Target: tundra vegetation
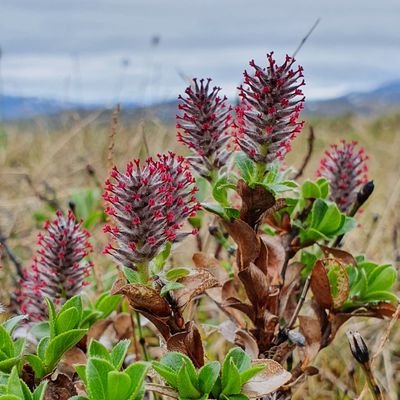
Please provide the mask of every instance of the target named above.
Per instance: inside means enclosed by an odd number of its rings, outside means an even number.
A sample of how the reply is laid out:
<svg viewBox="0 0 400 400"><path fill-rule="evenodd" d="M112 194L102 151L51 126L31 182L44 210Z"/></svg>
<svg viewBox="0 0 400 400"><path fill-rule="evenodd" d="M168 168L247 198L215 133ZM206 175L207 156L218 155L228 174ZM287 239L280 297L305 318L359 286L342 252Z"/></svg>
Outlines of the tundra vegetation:
<svg viewBox="0 0 400 400"><path fill-rule="evenodd" d="M1 184L12 200L3 207L18 210L18 218L1 221L3 310L0 331L0 400L78 399L105 400L154 398L242 400L247 399L342 398L395 396L399 388L395 375L395 355L387 352L389 336L399 315L396 267L385 262L391 242L397 250L397 230L392 228L388 237L387 218L393 218L399 190L398 177L390 182L395 165L384 159L379 134L388 127L373 121L374 142L366 140L371 156L345 131L354 130L350 117L322 122L317 120L306 128L300 117L305 100L303 70L290 55L278 62L271 52L261 67L252 60L239 89L239 102L234 108L211 79L193 79L179 100L176 121L176 141L158 125L143 121L133 129L134 135L118 120L119 108L114 112L108 136L89 129L99 115L88 115L71 133L27 134L23 142L12 126L1 138L1 157L7 181ZM391 186L377 190L379 201L386 200L381 218L368 219L360 212L374 205L375 186L382 184ZM368 163L375 165L374 150L381 158L386 176L374 182L368 175ZM318 139L318 127L334 132L333 144ZM23 224L33 224L38 228L36 246ZM29 150L30 157L21 157L21 149ZM321 159L314 169L314 158ZM298 135L301 146L293 141Z"/></svg>

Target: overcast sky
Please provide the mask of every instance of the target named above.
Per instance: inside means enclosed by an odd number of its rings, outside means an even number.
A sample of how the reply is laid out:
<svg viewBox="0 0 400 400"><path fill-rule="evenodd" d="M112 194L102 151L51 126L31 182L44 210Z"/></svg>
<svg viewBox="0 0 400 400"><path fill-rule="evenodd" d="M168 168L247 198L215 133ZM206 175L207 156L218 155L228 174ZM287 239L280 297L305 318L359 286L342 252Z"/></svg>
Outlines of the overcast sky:
<svg viewBox="0 0 400 400"><path fill-rule="evenodd" d="M394 0L243 0L0 0L0 44L2 51L1 71L3 92L8 94L50 97L67 101L100 102L112 102L123 99L144 102L174 98L186 87L182 76L211 77L232 96L251 57L259 64L265 63L265 54L273 49L279 58L286 53L291 54L318 17L322 21L298 55L298 62L304 66L307 86L305 91L308 98L331 97L355 90L366 90L392 80L400 79L400 0Z"/></svg>

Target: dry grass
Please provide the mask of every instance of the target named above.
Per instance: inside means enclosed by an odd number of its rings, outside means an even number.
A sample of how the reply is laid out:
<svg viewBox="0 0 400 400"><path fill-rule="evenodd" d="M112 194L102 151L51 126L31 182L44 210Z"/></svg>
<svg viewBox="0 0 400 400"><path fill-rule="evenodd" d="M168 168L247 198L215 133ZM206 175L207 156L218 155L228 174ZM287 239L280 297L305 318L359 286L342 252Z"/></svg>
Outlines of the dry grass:
<svg viewBox="0 0 400 400"><path fill-rule="evenodd" d="M6 135L0 138L0 228L18 257L26 264L32 255L37 229L33 213L45 207L45 202L37 195L52 198L54 192L61 207L66 207L72 192L83 187L95 187L96 181L103 182L107 174L109 139L109 123L100 112L82 118L71 118L60 121L56 128L46 121L38 120L28 124L11 124L4 127ZM346 240L346 247L358 253L367 252L367 256L379 262L396 262L397 247L394 243L395 230L400 224L400 219L397 211L400 205L400 161L398 154L400 147L400 114L372 119L353 117L315 119L311 121L316 133L315 152L305 172L304 177L313 177L321 151L328 143L336 142L342 138L358 140L366 149L370 156L370 177L376 182L376 191L367 206L361 220L361 226ZM364 383L362 375L355 366L343 334L346 324L330 347L320 354L315 364L321 371L320 375L309 379L307 383L300 384L295 399L328 399L353 398L362 391ZM153 154L168 150L183 151L175 142L174 129L154 121L128 122L120 122L112 151L113 161L120 166L130 159L137 157L146 157L149 151ZM399 364L400 348L400 329L395 325L390 332L389 339L377 357L375 366L377 379L388 393L388 399L397 399L400 392ZM349 323L363 333L373 353L377 350L388 322L356 320ZM306 134L300 136L287 163L300 166L306 146ZM6 263L1 275L1 288L5 289L12 281L11 266ZM97 251L101 248L102 234L96 233L99 240ZM94 170L95 178L87 171L88 164ZM0 300L6 300L8 290L2 293ZM104 261L101 256L97 256L100 266ZM33 184L28 184L27 175ZM363 398L368 399L367 392Z"/></svg>

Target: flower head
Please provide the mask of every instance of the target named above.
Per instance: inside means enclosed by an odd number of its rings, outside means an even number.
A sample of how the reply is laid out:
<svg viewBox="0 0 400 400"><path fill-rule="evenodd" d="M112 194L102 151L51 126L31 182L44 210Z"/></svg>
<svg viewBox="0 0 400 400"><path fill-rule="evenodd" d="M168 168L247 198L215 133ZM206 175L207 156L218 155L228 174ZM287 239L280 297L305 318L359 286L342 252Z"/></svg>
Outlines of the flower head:
<svg viewBox="0 0 400 400"><path fill-rule="evenodd" d="M189 170L184 158L170 153L166 155L158 155L157 161L150 158L141 166L139 160L134 160L127 165L125 172L121 172L115 167L105 185L105 192L103 196L108 205L105 212L114 220L114 225L105 225L104 230L114 241L105 248L104 252L110 254L121 264L134 269L136 264L151 260L166 242L178 242L190 233L181 231L181 229L186 218L193 215L200 207L194 196L197 190L193 185L195 181Z"/></svg>
<svg viewBox="0 0 400 400"><path fill-rule="evenodd" d="M177 120L176 127L181 130L177 135L178 141L182 143L190 149L194 155L189 158L190 163L200 175L209 178L212 170L221 168L226 162L230 154L227 149L227 144L229 140L228 130L231 124L231 114L232 108L226 104L227 98L218 96L221 88L215 86L211 89L210 87L211 79L201 79L199 84L197 79L193 79L193 84L185 90L187 97L178 96L181 101L178 107L182 114L176 116Z"/></svg>
<svg viewBox="0 0 400 400"><path fill-rule="evenodd" d="M348 143L343 140L339 145L333 144L325 153L324 157L321 161L316 175L324 177L329 180L330 184L331 192L330 196L332 201L336 202L342 211L347 211L356 199L358 192L361 188L368 180L367 175L368 168L366 162L368 157L365 153L364 149L357 147L357 142Z"/></svg>
<svg viewBox="0 0 400 400"><path fill-rule="evenodd" d="M37 242L39 246L30 269L24 273L24 278L20 282L20 288L17 295L17 299L20 305L21 312L28 314L32 320L41 320L46 314L43 302L45 297L49 297L54 303L59 304L79 293L86 284L85 278L90 273L91 262L83 262L83 260L92 250L89 240L89 233L81 228L81 223L77 222L71 210L66 217L58 210L55 221L45 223L45 232L39 234Z"/></svg>
<svg viewBox="0 0 400 400"><path fill-rule="evenodd" d="M284 64L277 65L272 53L267 55L268 64L266 68L261 68L252 60L249 65L253 68L253 73L244 72L244 86L239 86L241 100L237 110L237 117L235 123L237 130L235 135L237 144L250 158L259 163L269 163L275 160L282 160L291 148L291 142L302 129L304 123L298 121L299 115L303 107L304 97L301 88L304 84L302 67L293 68L295 60L287 55Z"/></svg>

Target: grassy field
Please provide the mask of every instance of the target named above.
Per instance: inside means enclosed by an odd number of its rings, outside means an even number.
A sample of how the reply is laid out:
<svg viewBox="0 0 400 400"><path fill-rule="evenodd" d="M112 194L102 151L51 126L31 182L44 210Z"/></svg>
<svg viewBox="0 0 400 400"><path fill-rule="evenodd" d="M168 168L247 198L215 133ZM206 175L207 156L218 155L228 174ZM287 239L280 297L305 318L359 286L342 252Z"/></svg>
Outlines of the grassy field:
<svg viewBox="0 0 400 400"><path fill-rule="evenodd" d="M84 117L74 116L63 116L56 124L42 119L2 125L0 140L0 231L17 257L27 266L35 248L35 239L42 215L49 214L49 202L66 208L72 195L86 188L99 189L112 162L122 167L129 159L157 154L168 149L181 153L185 150L175 142L175 127L164 125L155 120L131 121L123 118L113 139L110 152L110 119L98 112ZM320 156L328 144L336 142L343 138L357 140L366 150L369 155L369 177L375 181L376 190L366 206L361 219L361 224L347 239L345 247L357 254L364 253L378 262L399 263L400 219L398 212L400 205L400 113L373 118L346 116L338 118L309 118L304 130L295 143L295 149L286 162L298 167L306 154L308 129L312 125L316 133L315 147L311 161L305 171L304 177L314 177ZM363 389L363 377L354 365L344 335L343 327L333 345L319 355L316 365L320 370L319 376L310 378L307 384L299 384L296 399L325 399L352 398ZM400 366L400 329L395 327L387 344L377 360L377 377L388 390L392 399L396 399L400 388L399 370ZM379 347L379 341L388 323L380 321L369 322L367 327L362 319L349 322L361 330L373 351ZM9 286L13 284L13 266L4 259L1 275L1 298L6 303ZM96 255L95 260L97 282L101 281L104 256ZM105 239L99 227L94 234L97 239L95 253L99 254ZM181 248L182 261L186 259L184 252Z"/></svg>

